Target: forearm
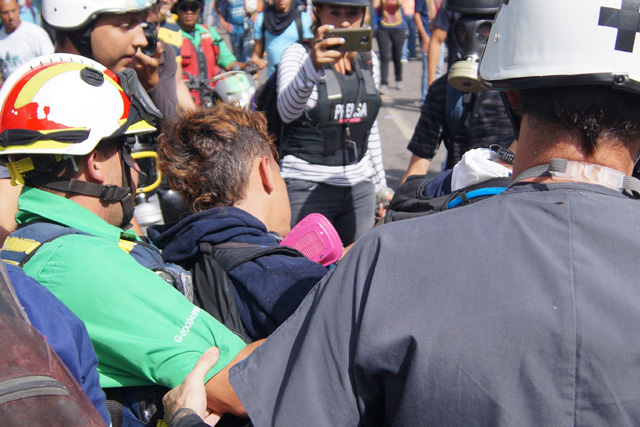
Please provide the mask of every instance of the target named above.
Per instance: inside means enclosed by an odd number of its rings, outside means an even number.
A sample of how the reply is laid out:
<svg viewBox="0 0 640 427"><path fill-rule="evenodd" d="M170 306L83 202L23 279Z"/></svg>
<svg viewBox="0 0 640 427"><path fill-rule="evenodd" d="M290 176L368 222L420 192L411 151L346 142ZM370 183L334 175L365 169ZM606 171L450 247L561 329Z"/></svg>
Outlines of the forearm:
<svg viewBox="0 0 640 427"><path fill-rule="evenodd" d="M245 409L232 387L229 381L229 369L241 361L265 340L260 340L247 345L238 354L227 366L206 382L205 387L207 395L207 403L209 408L218 413L230 413L242 417L248 417Z"/></svg>
<svg viewBox="0 0 640 427"><path fill-rule="evenodd" d="M304 111L310 98L318 97L314 93L314 88L316 84L324 74L322 70L316 70L311 57L301 48L294 51L287 49L281 60L278 69L278 111L284 123L289 123L297 119Z"/></svg>
<svg viewBox="0 0 640 427"><path fill-rule="evenodd" d="M412 175L425 175L428 171L430 166L431 160L422 158L412 154L409 164L408 168L401 181L401 185L405 182L408 177Z"/></svg>
<svg viewBox="0 0 640 427"><path fill-rule="evenodd" d="M437 75L437 69L440 56L441 46L446 38L446 32L438 28L435 28L432 33L428 48L428 56L427 60L428 66L428 81L429 85L436 79Z"/></svg>

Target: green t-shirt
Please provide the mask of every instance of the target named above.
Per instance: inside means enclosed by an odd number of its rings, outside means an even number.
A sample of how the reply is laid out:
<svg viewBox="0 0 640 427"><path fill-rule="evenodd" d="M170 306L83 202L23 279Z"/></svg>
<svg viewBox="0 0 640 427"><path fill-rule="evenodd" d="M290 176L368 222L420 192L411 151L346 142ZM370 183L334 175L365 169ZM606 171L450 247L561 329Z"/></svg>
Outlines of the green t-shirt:
<svg viewBox="0 0 640 427"><path fill-rule="evenodd" d="M186 31L182 30L182 35L189 40L195 47L199 47L201 42L201 37L203 33L209 33L214 41L218 41L218 45L220 50L220 55L216 65L224 69L232 63L237 60L233 53L228 49L222 38L214 28L208 28L196 23L194 29L194 36L192 36Z"/></svg>
<svg viewBox="0 0 640 427"><path fill-rule="evenodd" d="M18 223L23 224L36 220L46 220L78 229L92 236L73 234L63 236L43 245L24 266L25 272L40 282L84 321L98 357L98 370L102 387L116 387L157 384L172 388L179 384L205 350L214 345L220 349L220 359L207 376L207 380L229 363L245 345L241 339L208 314L191 303L175 289L150 270L142 266L126 252L118 247L123 230L109 224L93 213L68 199L26 186L19 198L19 210L16 217ZM130 237L135 233L126 232Z"/></svg>

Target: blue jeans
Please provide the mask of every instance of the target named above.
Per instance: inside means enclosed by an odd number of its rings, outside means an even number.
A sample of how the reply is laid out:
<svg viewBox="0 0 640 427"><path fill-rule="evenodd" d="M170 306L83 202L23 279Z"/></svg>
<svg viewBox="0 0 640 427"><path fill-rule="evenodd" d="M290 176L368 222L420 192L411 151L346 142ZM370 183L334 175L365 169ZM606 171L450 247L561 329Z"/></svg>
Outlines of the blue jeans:
<svg viewBox="0 0 640 427"><path fill-rule="evenodd" d="M295 225L310 213L321 213L331 221L341 238L343 245L347 246L357 240L360 236L373 227L375 219L375 193L373 184L369 181L365 181L350 187L343 187L303 180L293 179L286 179L286 183L292 212L291 226Z"/></svg>
<svg viewBox="0 0 640 427"><path fill-rule="evenodd" d="M426 96L428 92L428 52L422 52L422 96L420 104L422 105ZM436 78L442 75L444 66L444 60L446 56L446 46L444 42L441 48L439 61L436 74Z"/></svg>
<svg viewBox="0 0 640 427"><path fill-rule="evenodd" d="M417 28L414 19L414 15L405 15L404 19L407 25L407 37L405 40L402 51L402 59L414 58L417 56L416 47Z"/></svg>
<svg viewBox="0 0 640 427"><path fill-rule="evenodd" d="M248 62L251 56L253 48L253 41L251 35L251 28L240 30L234 26L234 30L229 34L232 47L232 51L234 55L239 62Z"/></svg>

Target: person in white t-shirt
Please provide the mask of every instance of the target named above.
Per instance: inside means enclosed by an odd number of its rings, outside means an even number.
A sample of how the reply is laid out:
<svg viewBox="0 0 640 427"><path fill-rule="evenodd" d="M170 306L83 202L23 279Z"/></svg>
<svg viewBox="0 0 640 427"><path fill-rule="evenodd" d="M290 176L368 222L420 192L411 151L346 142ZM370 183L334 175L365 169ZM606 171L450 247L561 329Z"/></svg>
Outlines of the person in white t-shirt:
<svg viewBox="0 0 640 427"><path fill-rule="evenodd" d="M29 22L21 21L20 16L20 7L17 0L0 0L0 20L2 23L2 30L0 30L0 59L2 62L2 76L3 80L20 65L38 56L54 53L54 48L52 42L47 33L39 26Z"/></svg>

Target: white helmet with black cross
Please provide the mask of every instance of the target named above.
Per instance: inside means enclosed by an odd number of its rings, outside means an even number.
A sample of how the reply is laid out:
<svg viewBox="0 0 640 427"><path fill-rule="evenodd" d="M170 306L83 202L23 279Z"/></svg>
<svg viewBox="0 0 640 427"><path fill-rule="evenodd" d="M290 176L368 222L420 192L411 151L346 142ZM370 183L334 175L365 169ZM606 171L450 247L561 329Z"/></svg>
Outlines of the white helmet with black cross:
<svg viewBox="0 0 640 427"><path fill-rule="evenodd" d="M607 85L640 94L640 0L504 0L492 28L479 68L479 77L485 86L499 90L512 90L542 87L581 85Z"/></svg>

